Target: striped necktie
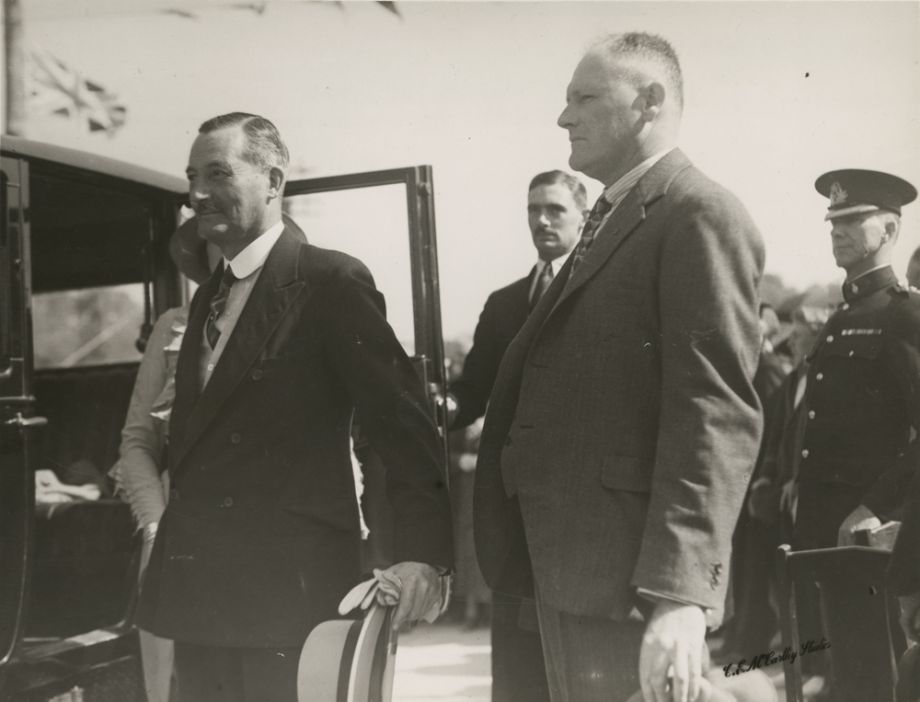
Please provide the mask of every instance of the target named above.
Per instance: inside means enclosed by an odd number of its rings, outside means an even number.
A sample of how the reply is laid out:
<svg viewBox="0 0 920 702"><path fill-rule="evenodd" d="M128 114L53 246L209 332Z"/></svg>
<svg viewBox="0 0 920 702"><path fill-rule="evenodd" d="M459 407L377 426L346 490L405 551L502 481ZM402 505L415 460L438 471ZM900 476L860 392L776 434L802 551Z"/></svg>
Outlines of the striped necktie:
<svg viewBox="0 0 920 702"><path fill-rule="evenodd" d="M546 291L552 282L554 275L551 262L543 262L543 267L537 276L530 300L530 308L533 309Z"/></svg>
<svg viewBox="0 0 920 702"><path fill-rule="evenodd" d="M573 259L570 276L584 259L589 249L593 243L600 225L604 218L612 208L612 204L602 194L593 207L585 224L579 241L572 253Z"/></svg>
<svg viewBox="0 0 920 702"><path fill-rule="evenodd" d="M233 273L231 268L228 264L223 272L218 289L216 293L210 302L210 313L207 320L206 327L206 338L212 350L214 349L219 339L221 332L217 325L217 321L224 311L229 297L229 293L233 284L237 279Z"/></svg>

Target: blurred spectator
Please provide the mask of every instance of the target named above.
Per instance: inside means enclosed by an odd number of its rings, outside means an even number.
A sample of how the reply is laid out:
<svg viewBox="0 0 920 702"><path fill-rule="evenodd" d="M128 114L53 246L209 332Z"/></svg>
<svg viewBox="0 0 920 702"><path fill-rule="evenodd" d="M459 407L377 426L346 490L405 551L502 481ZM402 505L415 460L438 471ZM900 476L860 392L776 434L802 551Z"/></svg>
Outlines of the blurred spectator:
<svg viewBox="0 0 920 702"><path fill-rule="evenodd" d="M791 354L788 362L794 366L793 371L782 378L778 387L769 397L762 397L765 414L765 431L746 502L735 533L731 590L734 608L733 617L725 628L725 642L718 658L738 660L769 650L771 641L778 630L778 618L770 599L773 582L773 560L776 547L790 536L791 518L789 511L792 482L799 454L803 413L800 409L807 369L805 357L830 315L830 309L817 307L799 307L793 314L792 325L784 344Z"/></svg>
<svg viewBox="0 0 920 702"><path fill-rule="evenodd" d="M911 287L920 289L920 246L912 254L907 266L906 275L907 282Z"/></svg>
<svg viewBox="0 0 920 702"><path fill-rule="evenodd" d="M780 385L793 366L788 356L779 352L779 347L786 335L775 309L767 303L762 303L759 310L762 339L761 352L757 370L753 381L754 387L761 401L762 405L766 406L770 398Z"/></svg>
<svg viewBox="0 0 920 702"><path fill-rule="evenodd" d="M894 548L888 573L890 590L898 596L901 615L900 620L901 626L911 646L902 657L898 667L898 685L897 702L916 702L920 697L920 648L917 644L920 640L920 471L914 476L905 505L903 519Z"/></svg>
<svg viewBox="0 0 920 702"><path fill-rule="evenodd" d="M471 629L489 625L490 615L491 592L482 575L476 558L473 531L473 504L474 474L482 421L478 420L468 427L451 433L451 497L454 510L455 556L456 571L454 596L464 604L463 620L466 627Z"/></svg>

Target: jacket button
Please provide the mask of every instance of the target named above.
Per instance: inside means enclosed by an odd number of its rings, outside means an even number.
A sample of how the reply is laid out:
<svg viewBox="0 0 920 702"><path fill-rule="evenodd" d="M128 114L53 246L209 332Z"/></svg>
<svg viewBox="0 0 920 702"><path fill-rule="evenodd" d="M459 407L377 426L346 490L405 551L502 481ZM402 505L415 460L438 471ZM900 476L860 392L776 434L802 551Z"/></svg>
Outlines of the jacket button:
<svg viewBox="0 0 920 702"><path fill-rule="evenodd" d="M242 435L238 432L233 432L230 436L230 440L232 444L240 444L242 440Z"/></svg>
<svg viewBox="0 0 920 702"><path fill-rule="evenodd" d="M817 381L822 381L824 377L824 374L820 372L815 375Z"/></svg>
<svg viewBox="0 0 920 702"><path fill-rule="evenodd" d="M810 419L814 419L816 415L815 411L814 410L810 410L808 413L808 418Z"/></svg>
<svg viewBox="0 0 920 702"><path fill-rule="evenodd" d="M809 450L807 449L803 449L801 452L802 459L803 458L807 458L809 455Z"/></svg>
<svg viewBox="0 0 920 702"><path fill-rule="evenodd" d="M831 343L834 341L834 337L831 333L831 335L828 335L826 338L827 343Z"/></svg>
<svg viewBox="0 0 920 702"><path fill-rule="evenodd" d="M226 497L222 502L221 506L227 508L232 507L234 503L232 497Z"/></svg>
<svg viewBox="0 0 920 702"><path fill-rule="evenodd" d="M258 368L254 370L253 371L251 375L252 380L257 381L263 378L263 373L262 369Z"/></svg>

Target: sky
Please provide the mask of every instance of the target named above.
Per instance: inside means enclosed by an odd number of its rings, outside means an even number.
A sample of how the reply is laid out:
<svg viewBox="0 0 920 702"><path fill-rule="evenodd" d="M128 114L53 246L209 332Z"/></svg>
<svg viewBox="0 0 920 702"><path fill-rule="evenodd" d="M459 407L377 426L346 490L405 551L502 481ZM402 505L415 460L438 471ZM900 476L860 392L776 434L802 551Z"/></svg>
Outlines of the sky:
<svg viewBox="0 0 920 702"><path fill-rule="evenodd" d="M920 186L920 2L527 2L497 3L399 2L400 18L371 3L269 2L261 14L212 0L179 0L25 0L26 39L119 94L128 107L128 123L112 137L90 134L77 123L49 117L31 121L28 136L127 160L181 176L198 124L212 115L235 110L258 112L275 121L288 143L296 173L315 176L424 164L433 166L444 338L469 337L488 293L526 274L535 260L526 221L526 187L535 172L567 167L567 133L556 125L572 71L589 41L608 31L644 30L661 34L672 42L682 62L686 100L680 145L697 166L738 195L750 211L767 245L766 269L797 288L843 280L831 257L825 200L813 190L814 179L826 170L853 166L893 172ZM337 219L349 220L385 293L403 269L386 264L392 237L405 222L372 199L346 208L330 207L309 229ZM895 267L900 275L920 238L920 203L906 207ZM165 5L193 11L193 18L155 11ZM592 200L601 186L586 180Z"/></svg>

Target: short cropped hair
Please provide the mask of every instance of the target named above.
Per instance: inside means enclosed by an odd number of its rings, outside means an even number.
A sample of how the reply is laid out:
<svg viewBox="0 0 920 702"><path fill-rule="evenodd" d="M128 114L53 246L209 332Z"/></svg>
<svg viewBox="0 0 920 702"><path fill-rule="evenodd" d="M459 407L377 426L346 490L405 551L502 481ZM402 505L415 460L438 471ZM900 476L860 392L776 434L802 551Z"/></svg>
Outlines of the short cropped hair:
<svg viewBox="0 0 920 702"><path fill-rule="evenodd" d="M669 42L660 36L643 32L630 32L609 35L601 39L595 44L595 48L609 53L612 57L630 60L659 68L663 73L669 88L671 88L679 108L683 108L684 94L682 72L677 54ZM632 80L638 81L639 75L632 75Z"/></svg>
<svg viewBox="0 0 920 702"><path fill-rule="evenodd" d="M576 176L561 170L550 170L552 171L542 172L533 177L528 188L528 192L540 186L547 186L559 184L563 185L569 189L578 208L583 211L587 209L587 194L585 186Z"/></svg>
<svg viewBox="0 0 920 702"><path fill-rule="evenodd" d="M274 124L266 118L253 114L241 112L232 112L209 119L199 126L199 134L207 134L224 128L241 125L247 140L247 147L243 155L246 160L264 170L275 167L285 171L290 161L289 152Z"/></svg>

